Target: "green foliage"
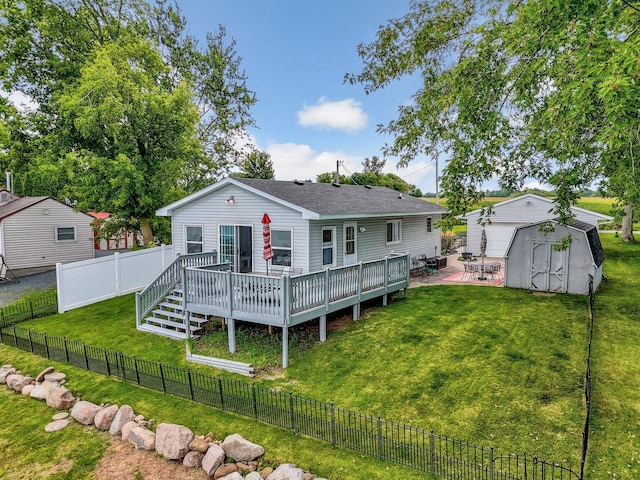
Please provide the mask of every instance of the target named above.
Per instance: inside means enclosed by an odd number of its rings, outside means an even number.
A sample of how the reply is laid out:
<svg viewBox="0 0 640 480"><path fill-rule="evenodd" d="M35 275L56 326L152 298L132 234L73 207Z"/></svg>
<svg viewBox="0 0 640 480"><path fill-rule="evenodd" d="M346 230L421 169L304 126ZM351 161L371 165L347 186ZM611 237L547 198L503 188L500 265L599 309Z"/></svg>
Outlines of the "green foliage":
<svg viewBox="0 0 640 480"><path fill-rule="evenodd" d="M275 175L273 164L270 155L266 152L252 151L243 158L239 166L241 170L239 176L247 178L267 179L270 180L274 179Z"/></svg>

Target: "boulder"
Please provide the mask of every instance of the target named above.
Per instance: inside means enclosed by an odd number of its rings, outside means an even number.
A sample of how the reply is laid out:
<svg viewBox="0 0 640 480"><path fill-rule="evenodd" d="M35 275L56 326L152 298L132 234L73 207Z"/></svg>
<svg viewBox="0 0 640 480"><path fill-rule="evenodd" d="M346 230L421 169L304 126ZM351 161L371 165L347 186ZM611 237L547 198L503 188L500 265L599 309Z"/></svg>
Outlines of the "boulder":
<svg viewBox="0 0 640 480"><path fill-rule="evenodd" d="M161 455L170 460L182 460L189 451L189 445L194 438L194 435L191 430L184 426L173 424L162 423L157 426L156 433L156 451Z"/></svg>
<svg viewBox="0 0 640 480"><path fill-rule="evenodd" d="M212 444L205 455L202 460L202 468L206 474L210 476L214 474L217 469L224 463L226 457L225 452L218 444Z"/></svg>
<svg viewBox="0 0 640 480"><path fill-rule="evenodd" d="M110 427L119 409L117 405L110 405L103 408L98 412L96 414L94 418L94 424L97 429L104 431L109 430Z"/></svg>
<svg viewBox="0 0 640 480"><path fill-rule="evenodd" d="M60 384L61 383L66 379L66 374L65 374L61 372L53 372L44 375L44 380Z"/></svg>
<svg viewBox="0 0 640 480"><path fill-rule="evenodd" d="M136 449L140 450L151 451L155 450L155 440L156 436L154 432L139 426L135 426L129 433L126 439L131 443L135 445Z"/></svg>
<svg viewBox="0 0 640 480"><path fill-rule="evenodd" d="M28 379L31 377L26 377L20 374L15 373L7 376L6 379L6 383L9 387L18 392L21 392L22 388L31 382Z"/></svg>
<svg viewBox="0 0 640 480"><path fill-rule="evenodd" d="M44 376L55 371L55 368L50 366L46 368L37 375L36 380L35 378L36 383L41 383L45 380Z"/></svg>
<svg viewBox="0 0 640 480"><path fill-rule="evenodd" d="M29 396L35 385L31 384L27 384L29 385L26 385L22 388L21 393L23 395Z"/></svg>
<svg viewBox="0 0 640 480"><path fill-rule="evenodd" d="M214 480L218 480L234 472L238 472L236 465L232 463L223 463L216 469L213 476Z"/></svg>
<svg viewBox="0 0 640 480"><path fill-rule="evenodd" d="M220 478L219 480L243 480L243 478L241 474L237 472L234 472L230 474Z"/></svg>
<svg viewBox="0 0 640 480"><path fill-rule="evenodd" d="M45 380L40 383L36 383L36 384L30 395L32 398L44 400L46 399L52 387L61 385L58 383L60 382L56 382Z"/></svg>
<svg viewBox="0 0 640 480"><path fill-rule="evenodd" d="M253 443L246 440L239 434L234 434L226 437L221 445L227 456L232 458L236 461L244 462L258 458L264 454L264 448L259 445Z"/></svg>
<svg viewBox="0 0 640 480"><path fill-rule="evenodd" d="M91 402L82 400L75 403L71 411L71 417L80 423L84 425L90 425L94 423L94 418L97 413L103 408Z"/></svg>
<svg viewBox="0 0 640 480"><path fill-rule="evenodd" d="M189 445L189 449L195 451L201 452L202 453L206 453L209 448L209 442L205 439L201 437L197 437L193 439L193 440Z"/></svg>
<svg viewBox="0 0 640 480"><path fill-rule="evenodd" d="M265 480L304 480L304 471L293 464L280 464Z"/></svg>
<svg viewBox="0 0 640 480"><path fill-rule="evenodd" d="M127 441L130 433L134 428L138 428L139 426L134 420L128 422L124 425L123 426L121 430L121 437L123 441Z"/></svg>
<svg viewBox="0 0 640 480"><path fill-rule="evenodd" d="M45 432L53 432L61 430L65 428L70 424L70 420L68 419L60 419L50 423L45 426Z"/></svg>
<svg viewBox="0 0 640 480"><path fill-rule="evenodd" d="M3 365L0 369L0 383L6 383L6 377L9 375L16 373L16 369L13 366L9 365Z"/></svg>
<svg viewBox="0 0 640 480"><path fill-rule="evenodd" d="M262 476L258 472L254 471L254 472L249 473L245 478L244 480L262 480Z"/></svg>
<svg viewBox="0 0 640 480"><path fill-rule="evenodd" d="M116 414L113 419L109 428L109 432L113 435L120 435L123 425L129 422L134 420L135 416L132 408L128 405L122 405L118 410Z"/></svg>
<svg viewBox="0 0 640 480"><path fill-rule="evenodd" d="M46 398L46 402L49 407L59 410L66 410L72 407L75 401L75 397L73 395L69 390L64 387L60 386L53 386L50 391Z"/></svg>
<svg viewBox="0 0 640 480"><path fill-rule="evenodd" d="M201 452L192 450L186 454L183 460L183 466L190 468L197 468L201 467L202 463L202 458L203 460L205 454Z"/></svg>

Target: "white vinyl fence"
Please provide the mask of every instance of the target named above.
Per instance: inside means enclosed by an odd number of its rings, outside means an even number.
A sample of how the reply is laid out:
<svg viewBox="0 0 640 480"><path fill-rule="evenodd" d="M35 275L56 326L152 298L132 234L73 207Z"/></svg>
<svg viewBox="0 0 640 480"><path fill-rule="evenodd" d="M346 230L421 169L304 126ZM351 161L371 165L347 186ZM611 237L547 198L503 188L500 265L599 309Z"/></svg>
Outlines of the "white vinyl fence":
<svg viewBox="0 0 640 480"><path fill-rule="evenodd" d="M143 289L152 281L172 262L173 253L171 244L122 254L118 253L109 256L65 264L56 264L57 281L58 309L60 313L97 302Z"/></svg>

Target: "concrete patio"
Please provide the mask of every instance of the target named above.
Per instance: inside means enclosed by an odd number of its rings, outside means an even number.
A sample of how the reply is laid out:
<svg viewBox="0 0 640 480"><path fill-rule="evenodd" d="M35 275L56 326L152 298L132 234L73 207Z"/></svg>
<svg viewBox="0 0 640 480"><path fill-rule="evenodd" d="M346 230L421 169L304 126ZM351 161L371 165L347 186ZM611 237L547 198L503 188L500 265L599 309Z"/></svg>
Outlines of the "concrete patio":
<svg viewBox="0 0 640 480"><path fill-rule="evenodd" d="M461 275L465 272L464 263L459 259L459 254L455 253L447 256L447 266L434 273L425 276L422 272L411 275L410 288L431 285L452 285L456 284L465 285L497 286L501 287L505 284L503 278L499 279L495 278L486 280L481 280ZM504 259L486 257L484 262L495 262L500 263L503 276L504 274Z"/></svg>

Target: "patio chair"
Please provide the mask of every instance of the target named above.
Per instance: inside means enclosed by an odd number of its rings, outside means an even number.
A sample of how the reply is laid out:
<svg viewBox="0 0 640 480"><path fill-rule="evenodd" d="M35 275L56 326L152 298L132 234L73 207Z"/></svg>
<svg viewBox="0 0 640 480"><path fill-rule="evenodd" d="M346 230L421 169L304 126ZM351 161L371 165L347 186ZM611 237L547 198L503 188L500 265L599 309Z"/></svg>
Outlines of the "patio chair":
<svg viewBox="0 0 640 480"><path fill-rule="evenodd" d="M434 257L430 259L426 259L425 262L425 266L424 268L426 275L434 274L438 272L438 266L437 261Z"/></svg>
<svg viewBox="0 0 640 480"><path fill-rule="evenodd" d="M281 277L284 271L284 266L280 265L272 265L269 274L270 276L274 276Z"/></svg>
<svg viewBox="0 0 640 480"><path fill-rule="evenodd" d="M475 265L471 265L470 263L464 263L464 272L462 276L462 280L465 280L467 277L471 279L474 279L478 272L478 270Z"/></svg>

